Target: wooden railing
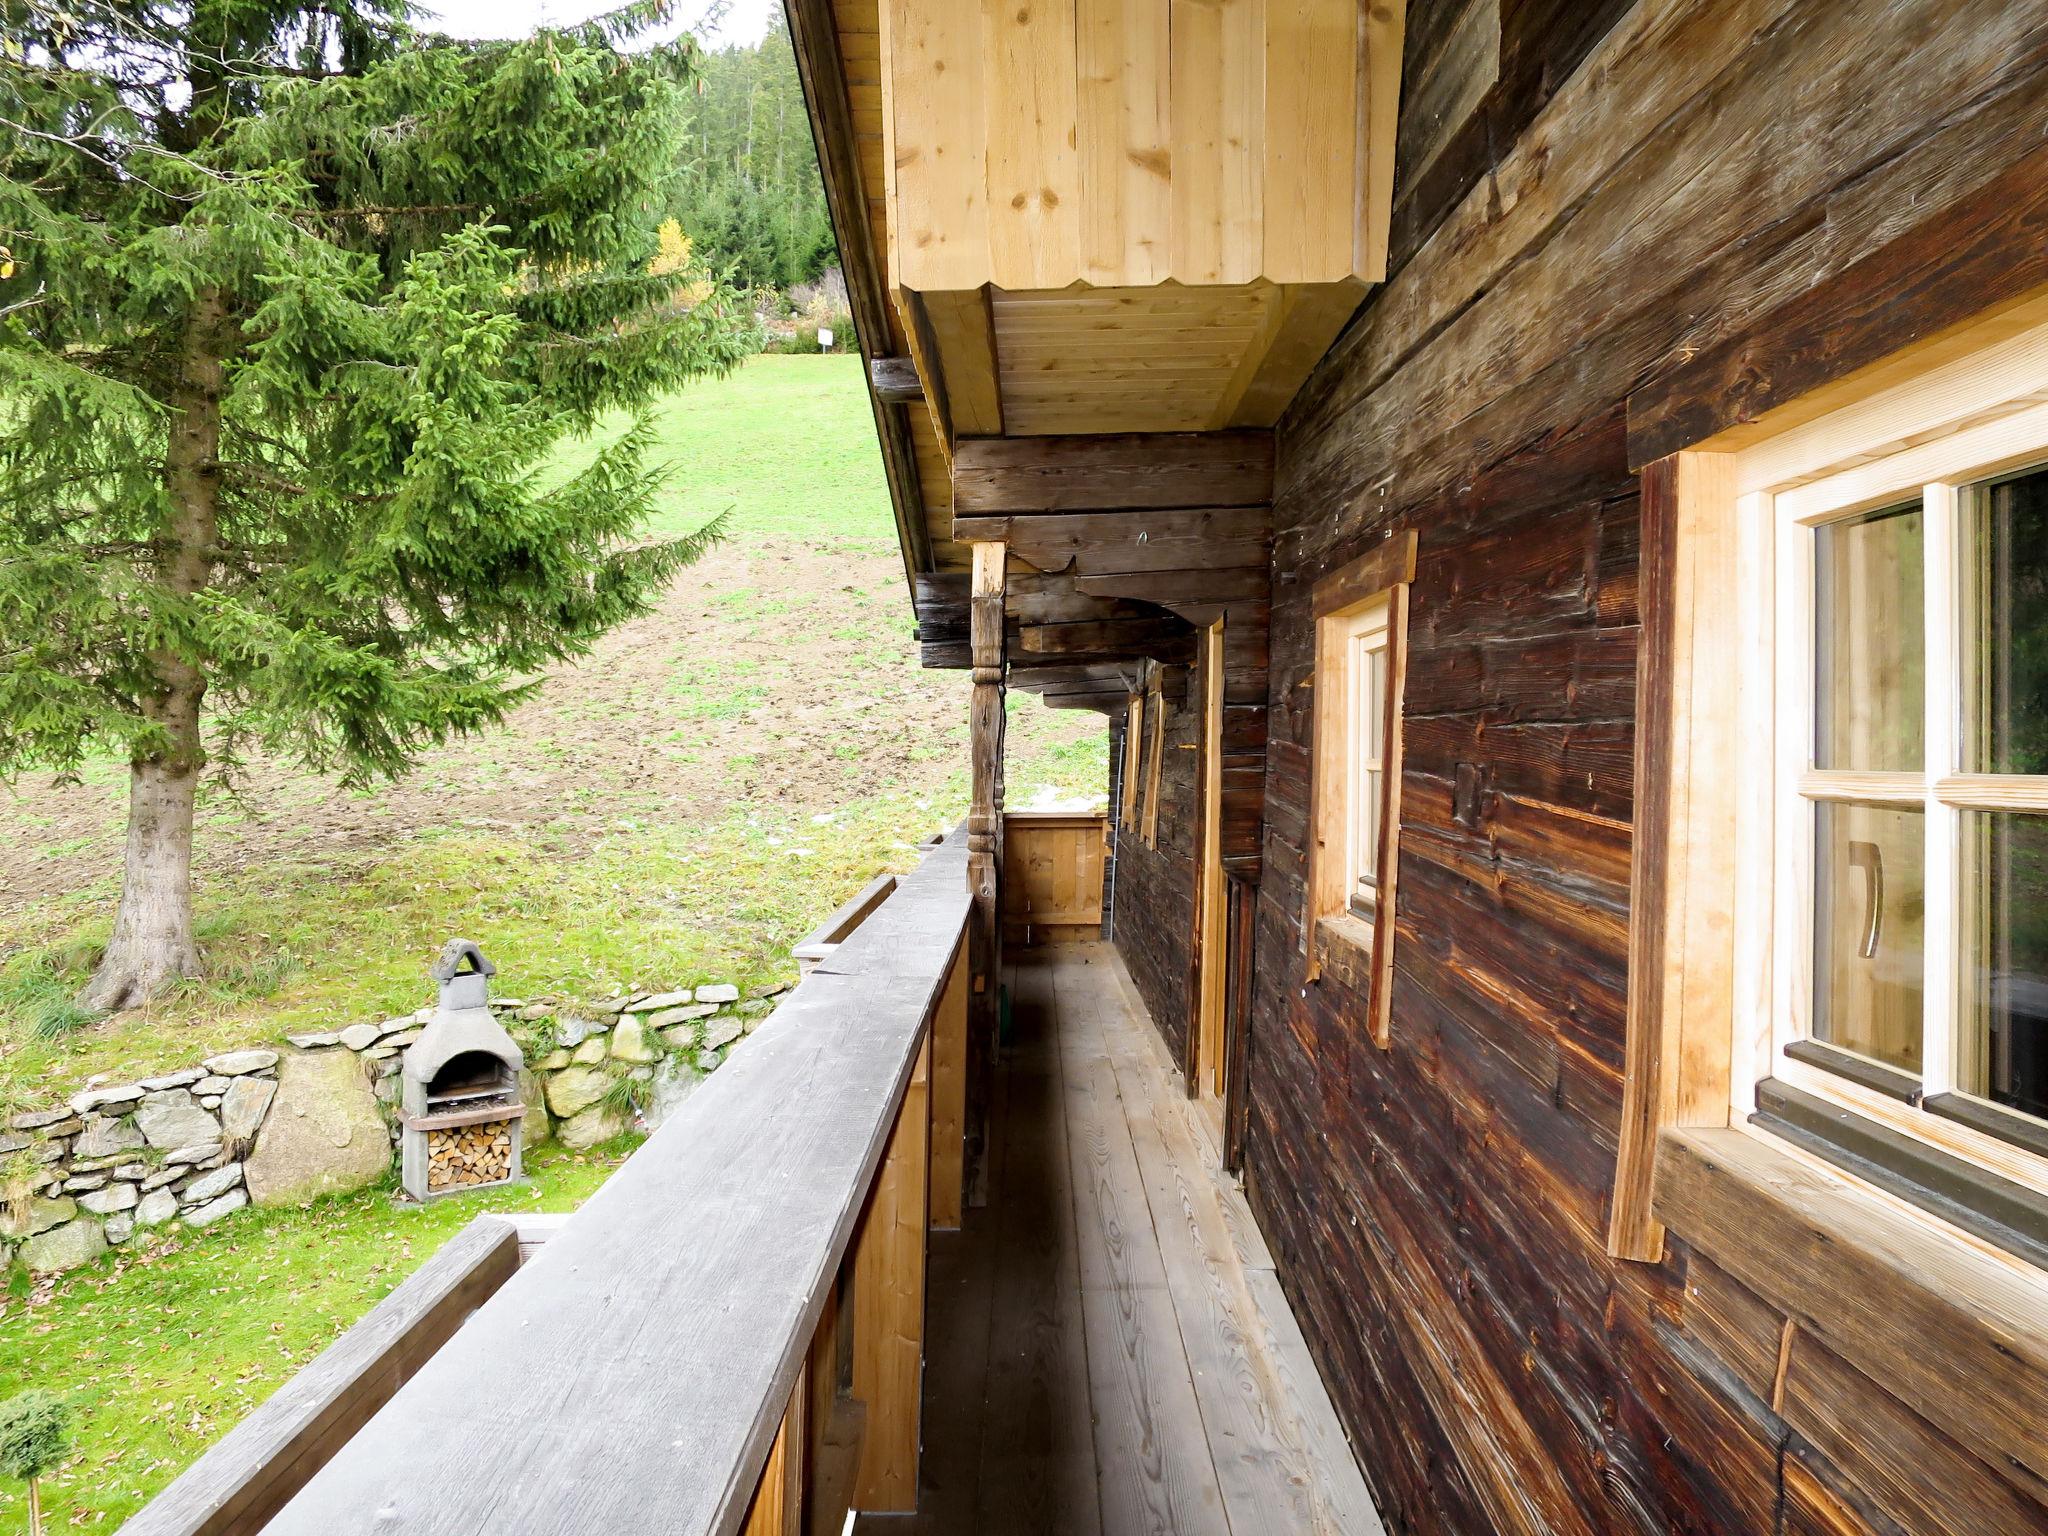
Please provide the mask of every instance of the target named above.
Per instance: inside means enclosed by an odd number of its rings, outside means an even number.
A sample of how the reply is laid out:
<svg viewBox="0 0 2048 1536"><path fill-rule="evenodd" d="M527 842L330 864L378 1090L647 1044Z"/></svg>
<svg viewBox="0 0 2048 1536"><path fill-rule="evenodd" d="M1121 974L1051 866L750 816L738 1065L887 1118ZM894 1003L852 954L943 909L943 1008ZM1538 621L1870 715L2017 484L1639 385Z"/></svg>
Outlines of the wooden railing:
<svg viewBox="0 0 2048 1536"><path fill-rule="evenodd" d="M849 1511L902 1512L917 1507L927 1231L960 1221L966 1104L968 996L966 837L955 832L846 932L776 1012L576 1214L563 1220L480 1218L128 1523L130 1536L327 1536L339 1532L594 1536L658 1530L676 1536L837 1536Z"/></svg>
<svg viewBox="0 0 2048 1536"><path fill-rule="evenodd" d="M894 890L897 878L893 873L884 873L877 876L851 898L832 913L811 933L793 947L792 956L798 961L800 976L807 976L834 952Z"/></svg>

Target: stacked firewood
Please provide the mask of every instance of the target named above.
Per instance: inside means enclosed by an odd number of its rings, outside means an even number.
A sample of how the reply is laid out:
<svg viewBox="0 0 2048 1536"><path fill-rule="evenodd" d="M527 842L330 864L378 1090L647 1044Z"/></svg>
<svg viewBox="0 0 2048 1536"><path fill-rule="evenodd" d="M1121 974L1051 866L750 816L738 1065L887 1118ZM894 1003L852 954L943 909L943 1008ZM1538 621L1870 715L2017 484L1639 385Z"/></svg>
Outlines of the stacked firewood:
<svg viewBox="0 0 2048 1536"><path fill-rule="evenodd" d="M428 1189L436 1190L491 1183L507 1179L511 1176L512 1121L504 1120L464 1126L432 1129L428 1138Z"/></svg>

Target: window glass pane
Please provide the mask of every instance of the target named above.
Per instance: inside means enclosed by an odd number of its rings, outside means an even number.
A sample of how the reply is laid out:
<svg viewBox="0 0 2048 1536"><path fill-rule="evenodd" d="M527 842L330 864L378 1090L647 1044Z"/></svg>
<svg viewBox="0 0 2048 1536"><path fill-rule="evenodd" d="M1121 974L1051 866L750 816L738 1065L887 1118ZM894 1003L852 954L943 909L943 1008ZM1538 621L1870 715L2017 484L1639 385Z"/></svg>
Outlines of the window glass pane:
<svg viewBox="0 0 2048 1536"><path fill-rule="evenodd" d="M1923 513L1918 504L1824 525L1815 531L1816 765L1827 769L1918 771L1924 767Z"/></svg>
<svg viewBox="0 0 2048 1536"><path fill-rule="evenodd" d="M2010 813L1967 813L1963 816L1964 932L1964 989L1957 1045L1957 1088L2035 1115L2048 1117L2048 818Z"/></svg>
<svg viewBox="0 0 2048 1536"><path fill-rule="evenodd" d="M1381 795L1381 771L1369 768L1363 777L1363 785L1359 856L1357 866L1360 883L1369 885L1376 883L1379 810Z"/></svg>
<svg viewBox="0 0 2048 1536"><path fill-rule="evenodd" d="M1387 649L1383 633L1375 639L1369 651L1368 664L1370 669L1368 691L1371 708L1366 734L1369 745L1369 757L1372 762L1378 763L1382 760L1384 749Z"/></svg>
<svg viewBox="0 0 2048 1536"><path fill-rule="evenodd" d="M1972 772L2048 774L2048 468L1970 490L1965 502L1965 560L1963 574L1964 747L1966 768Z"/></svg>
<svg viewBox="0 0 2048 1536"><path fill-rule="evenodd" d="M1921 1069L1924 953L1924 816L1922 812L1826 802L1816 806L1816 910L1812 1037L1915 1073Z"/></svg>

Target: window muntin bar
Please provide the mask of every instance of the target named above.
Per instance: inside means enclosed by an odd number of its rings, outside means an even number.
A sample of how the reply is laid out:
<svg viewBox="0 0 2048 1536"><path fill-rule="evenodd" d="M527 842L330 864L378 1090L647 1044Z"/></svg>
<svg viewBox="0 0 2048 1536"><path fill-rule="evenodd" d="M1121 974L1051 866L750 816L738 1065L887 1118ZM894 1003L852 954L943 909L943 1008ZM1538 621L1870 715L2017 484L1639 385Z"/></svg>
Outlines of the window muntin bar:
<svg viewBox="0 0 2048 1536"><path fill-rule="evenodd" d="M1778 500L1781 624L1809 645L1778 668L1781 717L1807 721L1783 739L1797 756L1780 779L1790 790L1779 884L1791 897L1779 927L1779 952L1790 960L1778 1021L1777 1067L1795 1081L1830 1083L1826 1054L1802 1051L1791 1065L1784 1047L1806 1038L1922 1079L1907 1114L1925 1118L1921 1099L1967 1095L2019 1115L2048 1116L2048 471L2038 468L1963 485L1924 483L1917 507L1901 495L1871 510L1870 483L1857 486L1860 503L1831 518L1811 491ZM1867 1110L1868 1095L1849 1085L1843 1092Z"/></svg>

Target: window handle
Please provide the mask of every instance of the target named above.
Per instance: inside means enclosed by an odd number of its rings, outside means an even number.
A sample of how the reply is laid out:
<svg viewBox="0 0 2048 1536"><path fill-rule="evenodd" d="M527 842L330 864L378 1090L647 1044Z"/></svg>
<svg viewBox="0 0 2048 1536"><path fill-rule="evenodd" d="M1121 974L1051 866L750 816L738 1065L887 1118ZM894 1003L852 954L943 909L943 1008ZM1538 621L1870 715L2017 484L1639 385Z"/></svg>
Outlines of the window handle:
<svg viewBox="0 0 2048 1536"><path fill-rule="evenodd" d="M1863 870L1867 876L1866 894L1867 898L1866 917L1860 954L1863 959L1874 959L1880 942L1884 901L1884 876L1882 850L1875 842L1852 840L1849 845L1849 857L1852 868Z"/></svg>

